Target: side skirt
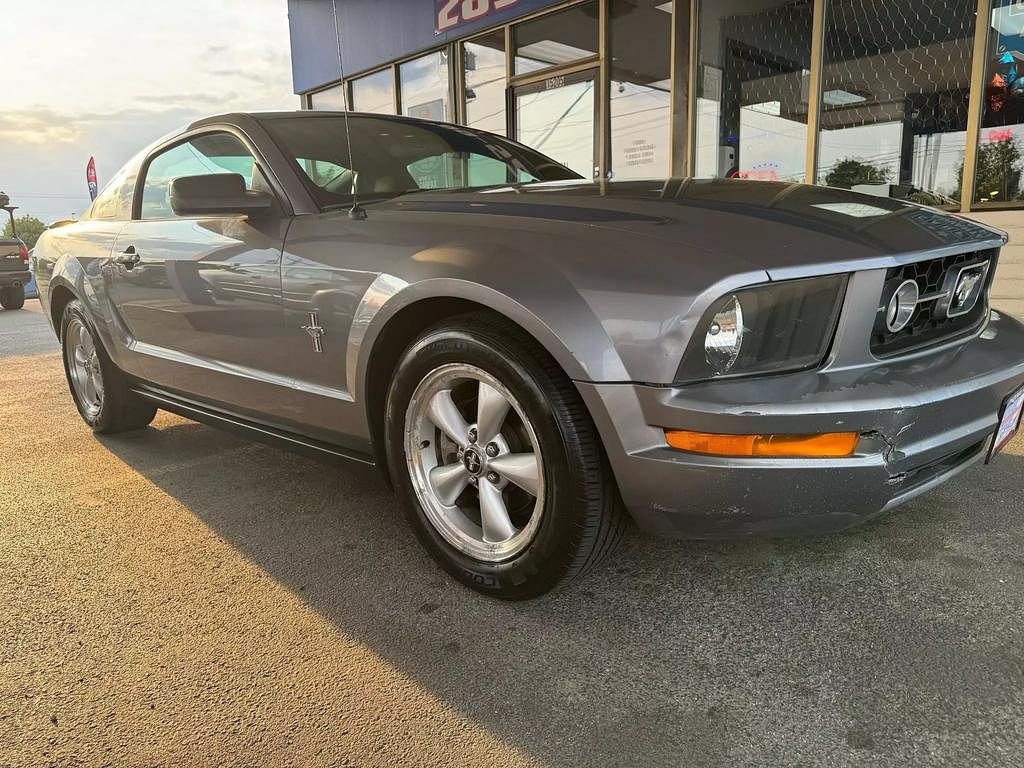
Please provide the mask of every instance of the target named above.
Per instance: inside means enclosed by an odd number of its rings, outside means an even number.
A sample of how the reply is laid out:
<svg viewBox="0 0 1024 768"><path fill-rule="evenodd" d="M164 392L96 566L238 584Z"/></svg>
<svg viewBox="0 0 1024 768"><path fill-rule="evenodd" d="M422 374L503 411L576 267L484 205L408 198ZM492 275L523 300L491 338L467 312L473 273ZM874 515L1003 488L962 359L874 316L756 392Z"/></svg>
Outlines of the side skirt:
<svg viewBox="0 0 1024 768"><path fill-rule="evenodd" d="M168 392L148 387L138 383L131 389L135 394L151 402L159 408L193 420L231 432L248 439L281 448L332 464L344 463L352 461L375 467L375 461L373 456L244 419L239 416L214 409L200 403L182 398Z"/></svg>

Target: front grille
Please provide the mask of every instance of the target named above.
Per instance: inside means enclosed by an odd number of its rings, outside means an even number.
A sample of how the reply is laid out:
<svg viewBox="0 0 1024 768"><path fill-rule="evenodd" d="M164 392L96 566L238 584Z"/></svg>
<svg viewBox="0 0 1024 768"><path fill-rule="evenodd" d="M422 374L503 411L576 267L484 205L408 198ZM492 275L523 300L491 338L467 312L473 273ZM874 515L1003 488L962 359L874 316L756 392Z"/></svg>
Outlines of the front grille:
<svg viewBox="0 0 1024 768"><path fill-rule="evenodd" d="M870 345L873 354L883 357L915 350L970 334L980 326L988 311L988 294L995 268L995 251L975 251L894 267L887 271ZM942 296L946 276L951 270L982 263L988 266L983 293L970 312L954 317L937 317L936 308ZM899 331L893 332L886 327L885 317L888 300L895 288L909 279L917 283L920 299L909 323Z"/></svg>

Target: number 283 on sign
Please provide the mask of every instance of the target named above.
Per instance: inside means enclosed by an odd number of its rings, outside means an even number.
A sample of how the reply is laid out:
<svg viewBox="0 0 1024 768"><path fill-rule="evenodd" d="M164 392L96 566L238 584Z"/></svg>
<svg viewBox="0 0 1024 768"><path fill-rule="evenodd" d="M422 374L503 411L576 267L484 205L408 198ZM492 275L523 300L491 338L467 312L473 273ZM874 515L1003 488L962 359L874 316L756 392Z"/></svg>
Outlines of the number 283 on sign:
<svg viewBox="0 0 1024 768"><path fill-rule="evenodd" d="M443 32L453 29L464 23L471 22L483 17L492 12L506 9L517 4L518 0L435 0L436 18L436 32Z"/></svg>

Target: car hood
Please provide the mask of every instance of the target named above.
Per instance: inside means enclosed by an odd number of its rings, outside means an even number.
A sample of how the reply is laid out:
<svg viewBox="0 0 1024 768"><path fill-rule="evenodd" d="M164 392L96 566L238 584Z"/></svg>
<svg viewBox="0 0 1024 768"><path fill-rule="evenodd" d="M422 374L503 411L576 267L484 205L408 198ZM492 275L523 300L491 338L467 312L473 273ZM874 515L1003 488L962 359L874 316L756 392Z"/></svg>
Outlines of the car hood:
<svg viewBox="0 0 1024 768"><path fill-rule="evenodd" d="M384 205L410 210L521 217L533 220L555 221L668 241L733 262L737 269L766 270L773 280L800 275L889 265L895 256L961 248L968 244L991 248L1005 242L1005 233L969 220L915 204L822 186L732 179L671 179L663 181L593 182L556 182L466 191L427 192L404 195Z"/></svg>

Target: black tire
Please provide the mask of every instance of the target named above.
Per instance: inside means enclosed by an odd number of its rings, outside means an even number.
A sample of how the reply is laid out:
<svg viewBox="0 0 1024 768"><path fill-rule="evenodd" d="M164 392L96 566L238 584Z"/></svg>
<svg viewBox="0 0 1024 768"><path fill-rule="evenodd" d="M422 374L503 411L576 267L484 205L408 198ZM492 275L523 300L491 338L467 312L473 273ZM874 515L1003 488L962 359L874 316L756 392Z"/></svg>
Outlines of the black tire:
<svg viewBox="0 0 1024 768"><path fill-rule="evenodd" d="M154 405L131 392L128 379L109 358L81 302L76 299L68 303L62 316L61 325L62 356L69 389L79 413L92 430L97 433L110 434L144 428L152 422L157 409ZM91 334L95 344L103 382L103 394L102 403L97 413L91 415L73 385L68 357L68 326L74 320L80 321Z"/></svg>
<svg viewBox="0 0 1024 768"><path fill-rule="evenodd" d="M23 285L18 287L11 287L0 289L0 305L6 310L16 310L20 309L24 306L25 298L25 290Z"/></svg>
<svg viewBox="0 0 1024 768"><path fill-rule="evenodd" d="M608 462L594 424L572 382L544 349L515 325L485 312L451 319L424 332L406 351L393 377L386 408L386 448L390 472L404 508L420 541L445 570L464 584L484 594L510 600L530 599L571 582L589 571L612 551L621 537L626 518ZM405 421L411 398L420 382L431 372L448 363L470 364L492 375L512 393L532 423L543 458L545 495L539 527L526 548L506 561L481 562L456 548L433 526L418 499L405 457Z"/></svg>

